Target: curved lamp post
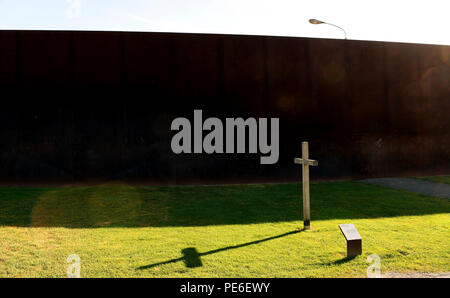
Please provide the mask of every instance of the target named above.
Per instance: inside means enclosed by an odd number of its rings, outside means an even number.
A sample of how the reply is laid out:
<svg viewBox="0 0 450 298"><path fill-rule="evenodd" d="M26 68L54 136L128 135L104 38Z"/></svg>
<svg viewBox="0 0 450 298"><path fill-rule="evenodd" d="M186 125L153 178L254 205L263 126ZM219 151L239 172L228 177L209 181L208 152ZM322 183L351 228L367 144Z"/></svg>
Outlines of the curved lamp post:
<svg viewBox="0 0 450 298"><path fill-rule="evenodd" d="M345 39L347 39L346 31L342 28L336 25L329 23L325 22L315 19L309 19L309 21L310 23L315 25L322 24L327 24L335 27L338 28L344 32Z"/></svg>

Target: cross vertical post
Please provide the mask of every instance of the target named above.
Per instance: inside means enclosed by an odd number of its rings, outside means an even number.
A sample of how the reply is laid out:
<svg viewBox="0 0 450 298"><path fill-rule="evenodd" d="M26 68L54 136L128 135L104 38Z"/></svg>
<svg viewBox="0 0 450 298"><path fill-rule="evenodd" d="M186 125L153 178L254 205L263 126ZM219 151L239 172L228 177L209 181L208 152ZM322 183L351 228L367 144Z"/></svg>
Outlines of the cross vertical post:
<svg viewBox="0 0 450 298"><path fill-rule="evenodd" d="M317 166L318 162L315 160L310 160L309 157L308 142L302 142L302 158L295 158L294 163L298 164L302 164L302 178L303 200L303 211L304 229L309 231L310 227L310 199L309 176L309 166Z"/></svg>
<svg viewBox="0 0 450 298"><path fill-rule="evenodd" d="M302 166L302 178L303 200L303 207L304 221L304 225L305 229L310 229L310 200L309 177L309 167L307 163L303 163ZM304 161L308 160L309 156L308 147L308 142L302 142L302 158Z"/></svg>

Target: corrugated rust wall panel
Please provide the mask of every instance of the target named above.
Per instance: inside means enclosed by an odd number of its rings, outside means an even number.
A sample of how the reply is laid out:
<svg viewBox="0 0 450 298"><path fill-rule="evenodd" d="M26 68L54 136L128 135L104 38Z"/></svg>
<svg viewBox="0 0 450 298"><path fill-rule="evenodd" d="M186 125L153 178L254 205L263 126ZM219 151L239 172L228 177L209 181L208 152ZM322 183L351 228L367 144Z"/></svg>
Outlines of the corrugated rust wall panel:
<svg viewBox="0 0 450 298"><path fill-rule="evenodd" d="M287 180L298 179L300 169L293 164L293 158L300 155L300 141L309 140L311 157L319 160L320 166L312 169L312 178L327 178L450 173L450 47L446 46L342 40L228 35L152 33L37 31L0 31L0 82L2 106L0 110L0 178L13 181L98 178L105 179L139 179L150 182L166 182L170 183ZM193 118L193 109L203 109L203 119L210 117L280 117L280 159L276 165L259 165L260 154L204 154L174 155L169 144L174 133L170 129L170 122L177 117Z"/></svg>

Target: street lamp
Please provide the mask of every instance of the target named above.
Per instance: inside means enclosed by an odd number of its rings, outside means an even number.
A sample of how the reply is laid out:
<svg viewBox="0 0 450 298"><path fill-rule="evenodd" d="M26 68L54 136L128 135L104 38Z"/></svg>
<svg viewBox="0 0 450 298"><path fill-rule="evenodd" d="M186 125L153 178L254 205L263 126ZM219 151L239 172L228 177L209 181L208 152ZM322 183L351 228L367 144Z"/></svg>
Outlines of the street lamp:
<svg viewBox="0 0 450 298"><path fill-rule="evenodd" d="M327 24L335 27L338 28L344 32L345 39L347 39L346 31L342 28L336 25L329 23L325 22L315 19L309 19L309 21L310 23L315 25L322 24Z"/></svg>

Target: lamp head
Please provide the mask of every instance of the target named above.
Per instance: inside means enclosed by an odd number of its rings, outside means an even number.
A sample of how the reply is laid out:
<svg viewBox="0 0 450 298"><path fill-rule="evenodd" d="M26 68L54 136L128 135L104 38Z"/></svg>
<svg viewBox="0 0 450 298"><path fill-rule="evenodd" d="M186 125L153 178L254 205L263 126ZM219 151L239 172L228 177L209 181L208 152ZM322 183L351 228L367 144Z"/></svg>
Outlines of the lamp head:
<svg viewBox="0 0 450 298"><path fill-rule="evenodd" d="M315 19L309 19L309 22L312 24L322 24L325 22Z"/></svg>

